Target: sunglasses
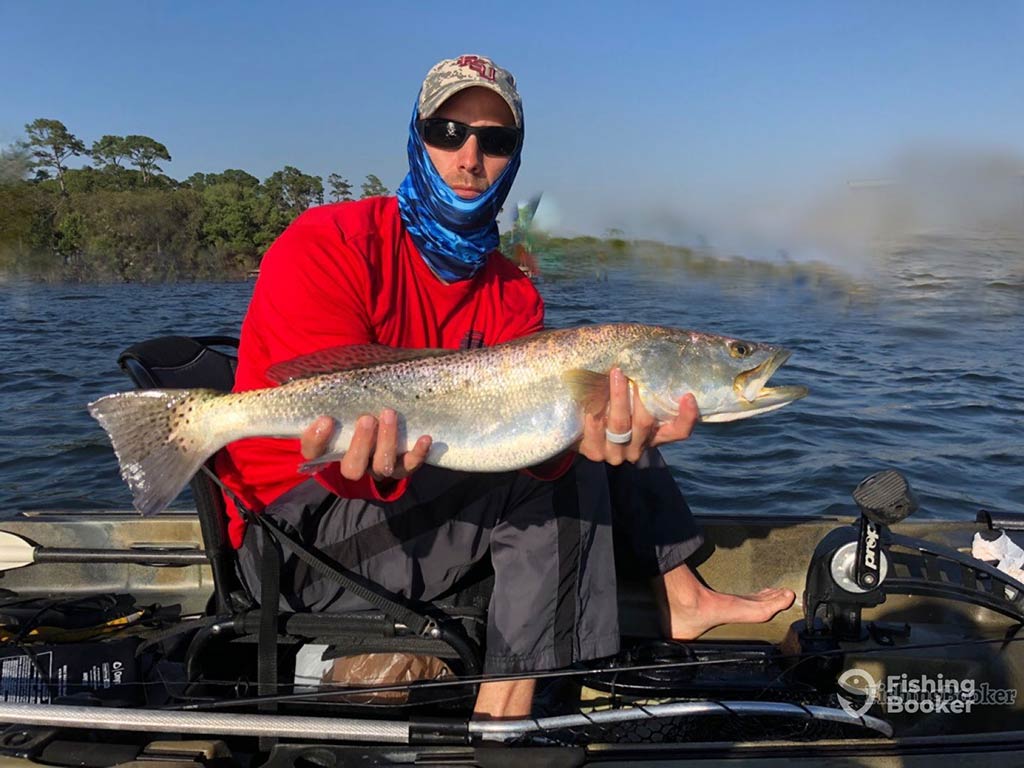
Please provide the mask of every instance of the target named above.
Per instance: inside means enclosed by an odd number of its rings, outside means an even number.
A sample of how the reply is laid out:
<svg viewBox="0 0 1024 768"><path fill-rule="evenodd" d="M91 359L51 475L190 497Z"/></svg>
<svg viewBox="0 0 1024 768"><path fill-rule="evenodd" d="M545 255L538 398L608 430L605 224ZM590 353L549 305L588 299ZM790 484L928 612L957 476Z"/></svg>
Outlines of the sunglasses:
<svg viewBox="0 0 1024 768"><path fill-rule="evenodd" d="M462 147L470 135L475 135L483 154L502 157L512 156L519 146L522 134L518 128L499 126L473 127L460 122L439 118L418 119L417 127L421 137L426 144L443 150L456 150Z"/></svg>

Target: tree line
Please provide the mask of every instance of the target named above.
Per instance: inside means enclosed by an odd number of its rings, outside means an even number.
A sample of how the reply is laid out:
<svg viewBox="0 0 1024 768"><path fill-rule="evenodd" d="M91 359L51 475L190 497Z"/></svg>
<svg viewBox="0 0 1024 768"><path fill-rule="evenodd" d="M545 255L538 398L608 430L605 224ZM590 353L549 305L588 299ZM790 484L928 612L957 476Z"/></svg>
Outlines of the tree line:
<svg viewBox="0 0 1024 768"><path fill-rule="evenodd" d="M41 118L25 126L25 139L0 150L0 273L50 280L91 281L96 280L147 281L239 278L258 266L263 252L295 217L311 206L325 203L324 179L287 165L262 181L244 170L228 169L218 173L195 173L180 182L164 174L160 164L172 161L166 145L146 135L103 135L88 145L58 120ZM339 173L328 175L326 195L334 202L353 199L353 185ZM368 174L361 186L361 197L388 195L389 191L376 175ZM89 160L83 167L69 167L78 157Z"/></svg>

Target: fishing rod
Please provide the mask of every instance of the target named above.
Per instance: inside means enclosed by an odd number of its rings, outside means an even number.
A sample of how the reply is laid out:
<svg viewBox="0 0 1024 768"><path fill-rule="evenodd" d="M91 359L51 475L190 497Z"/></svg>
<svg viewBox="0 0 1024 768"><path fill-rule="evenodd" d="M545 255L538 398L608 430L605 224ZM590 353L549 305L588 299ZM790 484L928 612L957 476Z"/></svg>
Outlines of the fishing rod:
<svg viewBox="0 0 1024 768"><path fill-rule="evenodd" d="M238 706L267 703L306 702L320 698L395 692L407 692L412 689L453 687L487 682L591 676L615 673L670 670L693 666L698 667L743 663L763 663L764 659L741 658L671 662L580 670L566 670L496 676L481 675L470 677L403 683L384 686L348 686L340 684L321 684L330 687L324 690L237 699L226 702L211 698L185 705L164 707L161 711L203 711ZM988 638L963 641L954 644L942 643L919 644L904 646L899 650L926 650L938 647L951 648L973 645L999 643L1008 644L1024 641L1024 637L1007 638ZM840 655L843 651L834 650L813 653L777 655L773 660L796 659L798 664L818 658ZM389 709L397 705L371 702L345 702L346 706L362 708ZM154 681L137 681L123 684L127 686L150 687L166 685L166 680ZM212 685L233 685L238 681L206 679L206 683ZM863 649L857 652L865 655L892 650L886 648ZM277 687L291 687L290 683L279 683ZM455 701L456 697L444 701ZM438 703L433 698L430 703Z"/></svg>
<svg viewBox="0 0 1024 768"><path fill-rule="evenodd" d="M694 660L573 670L559 670L501 675L480 675L457 678L408 682L384 686L353 686L329 684L325 690L258 696L237 699L195 703L169 707L168 711L206 711L271 703L306 702L349 694L370 694L462 686L494 682L509 682L521 680L596 676L620 674L630 672L661 671L695 667L742 664L763 664L766 658L734 657L733 658ZM900 646L899 651L924 650L939 648L954 648L997 643L1005 645L1024 641L1023 637L984 638L950 643L946 642L924 643ZM786 654L771 657L772 661L797 660L797 665L810 660L843 655L848 652L841 648L821 651ZM893 651L888 647L858 649L858 654L868 655ZM205 681L212 684L232 684L232 681ZM281 687L291 684L281 683Z"/></svg>
<svg viewBox="0 0 1024 768"><path fill-rule="evenodd" d="M490 721L456 720L392 721L283 715L184 712L143 709L0 703L0 720L8 724L127 731L253 736L324 741L338 740L393 744L465 744L477 739L508 742L530 734L674 717L721 716L771 716L823 721L861 727L891 739L895 732L889 723L873 716L852 714L842 709L780 702L718 701L674 702L623 709L536 718Z"/></svg>
<svg viewBox="0 0 1024 768"><path fill-rule="evenodd" d="M195 549L161 547L126 549L58 548L38 546L26 538L12 533L0 531L0 573L38 563L87 563L91 564L124 563L164 567L177 567L208 564L209 560L205 552Z"/></svg>

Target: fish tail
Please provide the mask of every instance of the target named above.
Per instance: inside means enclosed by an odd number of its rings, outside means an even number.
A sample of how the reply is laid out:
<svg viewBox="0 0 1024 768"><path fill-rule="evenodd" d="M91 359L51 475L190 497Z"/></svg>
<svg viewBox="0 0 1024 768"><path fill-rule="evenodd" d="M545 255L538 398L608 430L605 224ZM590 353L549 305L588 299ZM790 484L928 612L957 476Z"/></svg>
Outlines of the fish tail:
<svg viewBox="0 0 1024 768"><path fill-rule="evenodd" d="M144 515L153 515L164 509L184 488L206 459L221 447L209 422L209 410L201 407L204 402L220 395L212 390L144 390L108 395L88 405L89 412L108 433L120 466L121 475L131 490L136 509Z"/></svg>

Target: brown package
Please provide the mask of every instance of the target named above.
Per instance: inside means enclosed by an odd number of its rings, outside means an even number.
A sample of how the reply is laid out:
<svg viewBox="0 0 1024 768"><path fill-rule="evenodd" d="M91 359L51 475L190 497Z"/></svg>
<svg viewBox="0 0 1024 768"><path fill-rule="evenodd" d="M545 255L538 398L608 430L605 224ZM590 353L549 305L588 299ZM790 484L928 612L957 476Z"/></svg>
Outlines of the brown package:
<svg viewBox="0 0 1024 768"><path fill-rule="evenodd" d="M398 685L423 680L435 680L452 676L452 672L446 664L438 658L429 655L402 653L369 653L342 657L335 660L333 665L324 675L321 682L325 685L379 686ZM408 690L378 691L339 694L338 699L351 702L401 704L408 700Z"/></svg>

